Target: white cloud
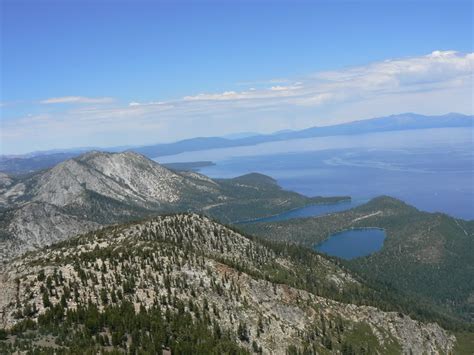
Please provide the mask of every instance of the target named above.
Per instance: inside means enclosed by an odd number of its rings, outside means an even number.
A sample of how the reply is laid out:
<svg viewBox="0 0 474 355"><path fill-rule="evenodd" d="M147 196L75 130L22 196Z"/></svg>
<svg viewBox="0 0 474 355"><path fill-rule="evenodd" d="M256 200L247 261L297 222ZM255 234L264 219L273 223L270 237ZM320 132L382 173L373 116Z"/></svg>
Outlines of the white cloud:
<svg viewBox="0 0 474 355"><path fill-rule="evenodd" d="M428 83L439 83L466 76L472 77L474 64L474 56L471 54L463 54L452 51L435 51L425 56L390 60L373 63L366 66L352 68L344 70L326 72L317 74L313 77L318 79L323 79L333 83L337 83L339 87L356 87L364 90L400 88L400 89L407 88L414 85Z"/></svg>
<svg viewBox="0 0 474 355"><path fill-rule="evenodd" d="M245 92L238 93L234 91L226 91L222 93L210 94L208 94L204 93L193 96L186 96L182 99L186 101L211 100L229 100L244 99L246 94Z"/></svg>
<svg viewBox="0 0 474 355"><path fill-rule="evenodd" d="M92 98L79 96L66 96L64 97L60 97L50 98L40 101L41 104L65 104L63 103L72 104L100 104L111 103L115 101L113 98L107 97Z"/></svg>
<svg viewBox="0 0 474 355"><path fill-rule="evenodd" d="M241 131L257 131L268 132L286 128L298 129L310 126L325 125L409 111L427 114L441 114L453 111L472 114L474 53L460 53L453 51L435 51L423 56L387 60L356 67L315 73L292 80L288 79L269 80L258 86L251 84L244 90L229 90L185 96L179 99L166 101L132 101L124 105L118 104L103 106L93 104L114 102L111 98L64 97L47 99L41 103L80 103L86 105L70 107L62 111L18 119L10 119L2 126L4 147L18 147L20 141L34 141L35 147L30 150L71 145L105 145L144 144L200 136L218 135Z"/></svg>
<svg viewBox="0 0 474 355"><path fill-rule="evenodd" d="M140 102L133 101L128 104L129 107L148 106L154 106L161 105L162 107L165 106L168 108L172 107L169 103L160 101L154 102L153 101L149 102L140 103Z"/></svg>
<svg viewBox="0 0 474 355"><path fill-rule="evenodd" d="M285 91L289 89L289 87L283 86L273 86L269 89L272 91Z"/></svg>
<svg viewBox="0 0 474 355"><path fill-rule="evenodd" d="M325 103L365 98L389 94L418 91L428 92L442 89L452 86L468 85L473 78L474 54L463 54L453 51L435 51L425 56L388 60L357 67L333 71L322 72L307 76L291 82L287 80L288 85L275 85L265 89L250 88L243 91L227 91L220 93L205 93L184 97L183 101L233 101L258 100L265 105L275 105L288 104L297 106L301 105L306 106L310 105L319 106Z"/></svg>

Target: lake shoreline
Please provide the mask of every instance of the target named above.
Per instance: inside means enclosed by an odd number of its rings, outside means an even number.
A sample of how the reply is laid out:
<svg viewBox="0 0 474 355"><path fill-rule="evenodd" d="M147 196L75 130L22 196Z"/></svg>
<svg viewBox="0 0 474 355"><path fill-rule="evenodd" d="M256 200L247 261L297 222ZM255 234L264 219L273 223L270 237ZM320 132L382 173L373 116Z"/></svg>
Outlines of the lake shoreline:
<svg viewBox="0 0 474 355"><path fill-rule="evenodd" d="M263 217L259 217L251 219L231 222L231 224L237 225L257 223L272 218L285 215L295 211L302 210L312 207L321 206L333 206L342 204L347 202L351 202L354 200L350 197L345 197L339 201L335 202L321 202L311 203L306 205L302 207L298 207L289 209L283 212L270 215ZM339 211L333 212L334 213L341 212ZM311 217L317 217L316 216L308 216ZM296 218L302 218L300 217L293 217ZM351 207L347 209L354 208ZM292 217L288 219L293 219ZM331 199L332 197L327 198ZM328 214L323 214L326 215ZM286 219L281 219L284 220Z"/></svg>

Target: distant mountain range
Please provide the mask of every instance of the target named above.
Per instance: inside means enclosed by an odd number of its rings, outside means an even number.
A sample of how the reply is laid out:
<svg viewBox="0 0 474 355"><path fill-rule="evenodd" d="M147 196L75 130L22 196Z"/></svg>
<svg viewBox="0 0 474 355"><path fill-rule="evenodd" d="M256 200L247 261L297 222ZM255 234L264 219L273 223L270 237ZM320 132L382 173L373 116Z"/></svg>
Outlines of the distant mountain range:
<svg viewBox="0 0 474 355"><path fill-rule="evenodd" d="M150 157L155 157L178 154L183 152L222 148L254 145L268 142L281 141L296 139L343 135L353 135L378 132L420 129L454 127L473 127L474 116L469 116L453 113L441 116L427 116L410 113L404 114L358 121L330 126L318 127L312 127L307 129L296 131L284 131L266 135L259 135L232 140L215 137L190 139L168 144L161 144L149 146L133 148L133 150Z"/></svg>
<svg viewBox="0 0 474 355"><path fill-rule="evenodd" d="M437 128L460 127L473 127L474 116L454 113L438 116L427 116L410 113L402 114L364 120L330 126L316 127L296 131L286 130L270 134L246 133L231 135L234 139L222 137L201 137L183 140L178 142L137 147L114 147L101 149L92 148L103 151L116 152L128 150L136 152L151 158L177 154L185 152L253 145L269 142L306 138L342 135L353 135L389 131ZM0 171L11 174L21 174L51 167L62 161L79 155L90 148L84 148L75 150L39 152L22 156L0 156Z"/></svg>

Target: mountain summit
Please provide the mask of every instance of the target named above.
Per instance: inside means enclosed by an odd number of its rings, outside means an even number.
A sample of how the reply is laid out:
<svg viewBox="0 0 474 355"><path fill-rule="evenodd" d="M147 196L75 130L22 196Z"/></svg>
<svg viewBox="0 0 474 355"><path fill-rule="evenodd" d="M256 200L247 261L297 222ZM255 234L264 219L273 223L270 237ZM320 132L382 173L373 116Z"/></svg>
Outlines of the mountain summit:
<svg viewBox="0 0 474 355"><path fill-rule="evenodd" d="M117 153L107 153L94 151L66 161L59 164L38 178L34 187L31 191L34 200L49 203L58 206L63 206L73 203L80 203L85 196L86 192L98 194L104 197L141 206L146 206L152 204L174 203L180 200L180 196L184 186L191 188L199 188L192 181L169 170L149 159L139 154L131 152Z"/></svg>

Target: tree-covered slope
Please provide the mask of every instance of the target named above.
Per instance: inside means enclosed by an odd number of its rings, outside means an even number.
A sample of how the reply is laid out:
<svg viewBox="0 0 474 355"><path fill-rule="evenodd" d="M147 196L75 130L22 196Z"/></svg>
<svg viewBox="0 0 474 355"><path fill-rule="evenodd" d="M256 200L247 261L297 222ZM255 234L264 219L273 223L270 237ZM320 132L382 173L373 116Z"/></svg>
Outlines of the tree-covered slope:
<svg viewBox="0 0 474 355"><path fill-rule="evenodd" d="M244 236L233 230L196 214L181 214L160 217L131 224L109 227L61 242L46 249L29 253L13 261L0 274L0 323L4 330L0 332L0 352L33 351L48 353L95 353L112 350L131 353L157 353L164 349L177 353L248 353L283 354L301 351L324 354L335 353L351 354L450 353L456 344L455 337L434 323L417 321L397 311L383 311L373 305L378 296L383 302L383 295L355 278L342 267L304 248L266 242ZM385 302L386 307L396 310L396 306Z"/></svg>
<svg viewBox="0 0 474 355"><path fill-rule="evenodd" d="M391 285L401 292L417 296L438 306L448 313L472 322L474 318L474 247L474 222L453 218L441 213L428 213L420 211L398 200L388 197L379 197L366 204L351 210L322 217L292 220L283 222L252 224L241 226L245 230L270 239L295 242L311 248L316 244L328 238L330 234L350 228L371 227L384 228L387 236L381 250L367 257L358 258L344 263L348 267L368 278Z"/></svg>

